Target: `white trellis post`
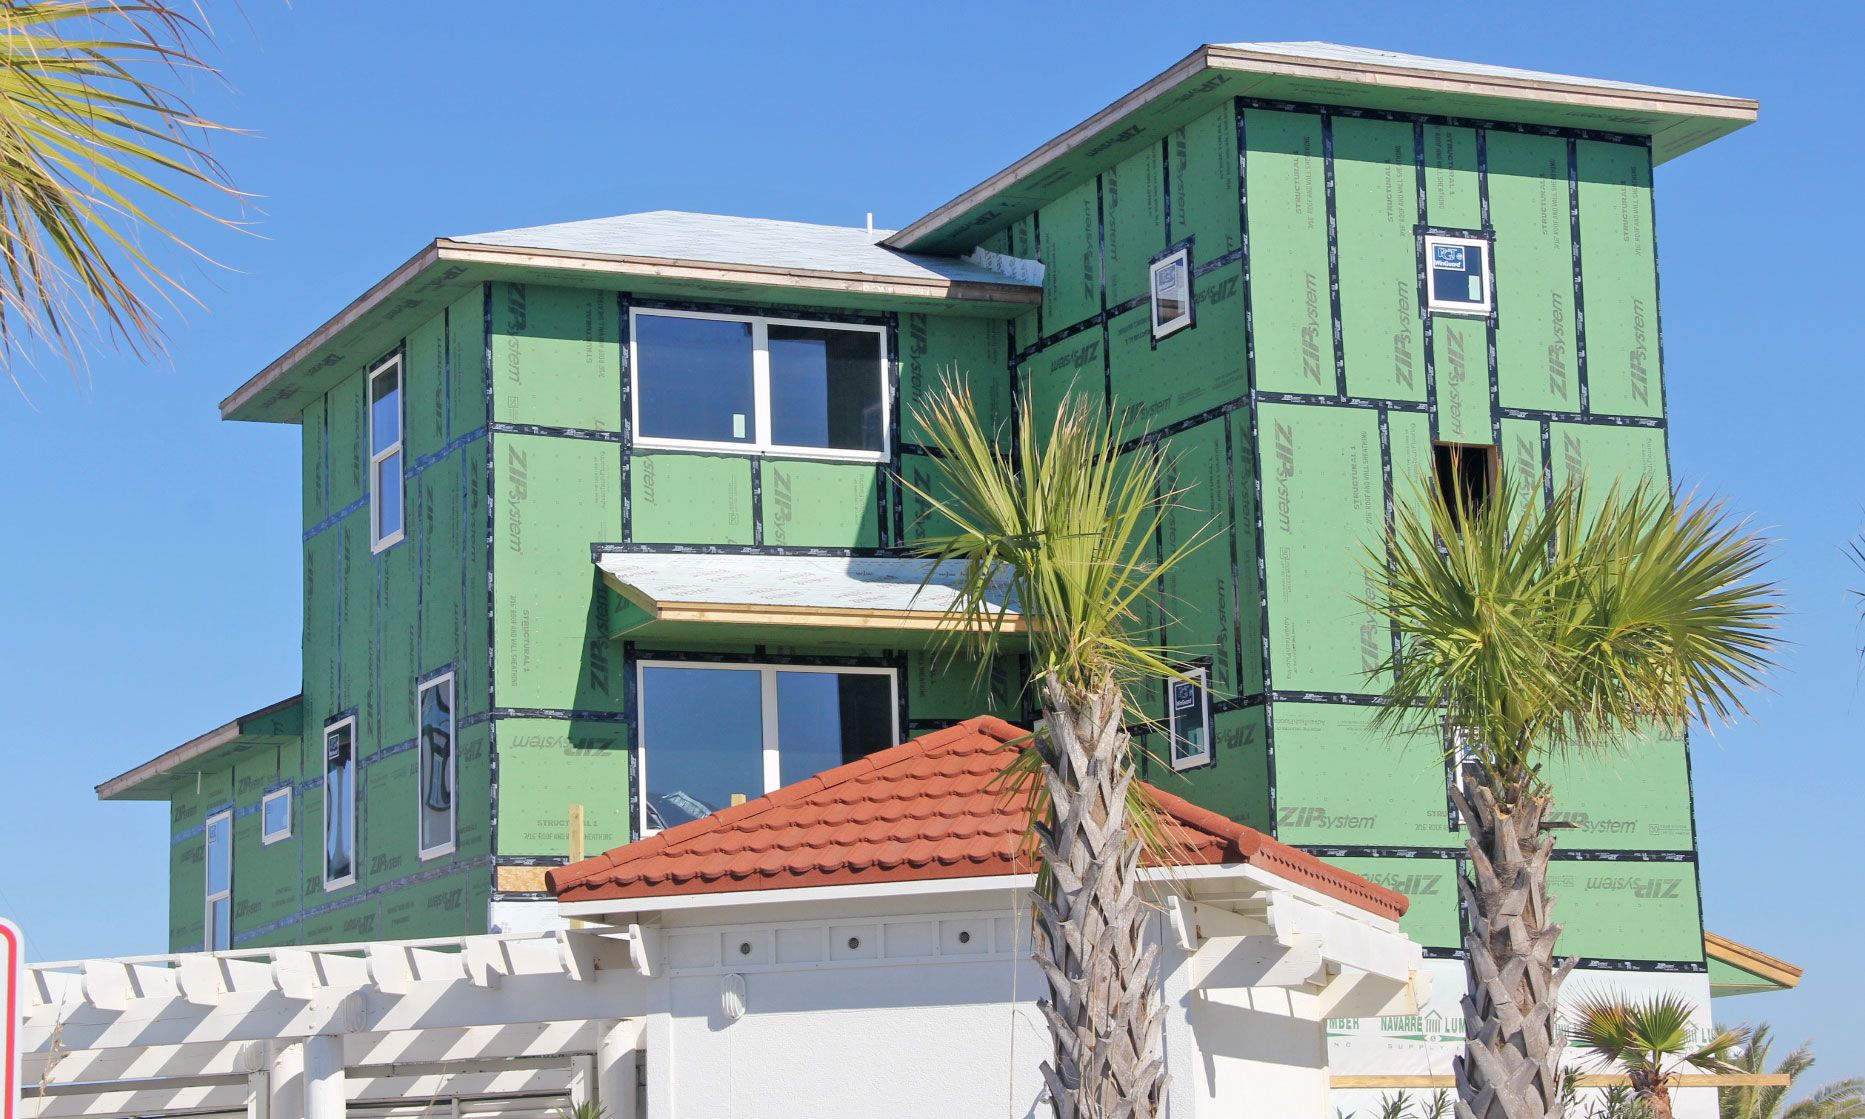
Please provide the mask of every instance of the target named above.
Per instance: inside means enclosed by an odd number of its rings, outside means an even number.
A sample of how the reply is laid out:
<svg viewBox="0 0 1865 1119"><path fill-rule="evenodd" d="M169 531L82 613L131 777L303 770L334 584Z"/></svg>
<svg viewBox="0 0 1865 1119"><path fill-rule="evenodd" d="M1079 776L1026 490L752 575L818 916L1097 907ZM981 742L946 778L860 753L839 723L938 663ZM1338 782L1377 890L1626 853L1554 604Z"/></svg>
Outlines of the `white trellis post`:
<svg viewBox="0 0 1865 1119"><path fill-rule="evenodd" d="M303 1044L304 1119L345 1119L346 1093L343 1044L341 1035L322 1034L306 1038Z"/></svg>

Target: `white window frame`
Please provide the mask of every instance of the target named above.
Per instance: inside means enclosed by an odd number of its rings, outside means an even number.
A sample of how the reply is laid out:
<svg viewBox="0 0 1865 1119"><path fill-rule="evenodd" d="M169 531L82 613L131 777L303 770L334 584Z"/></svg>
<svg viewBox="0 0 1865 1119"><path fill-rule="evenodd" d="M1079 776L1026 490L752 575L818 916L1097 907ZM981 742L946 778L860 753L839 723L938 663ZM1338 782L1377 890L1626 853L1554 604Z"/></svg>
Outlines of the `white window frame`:
<svg viewBox="0 0 1865 1119"><path fill-rule="evenodd" d="M458 719L455 704L456 693L454 673L450 670L419 684L416 693L417 742L416 749L417 779L416 783L417 809L416 833L419 861L425 861L452 853L457 849L458 801ZM428 771L423 713L425 692L446 685L449 750L447 761L447 782L455 797L448 811L448 837L443 843L430 847L421 846L422 823L425 819Z"/></svg>
<svg viewBox="0 0 1865 1119"><path fill-rule="evenodd" d="M293 786L287 785L268 792L263 796L260 809L261 842L264 847L288 838L292 835ZM286 817L283 829L275 832L266 829L266 821L269 807L275 802L282 799L286 805Z"/></svg>
<svg viewBox="0 0 1865 1119"><path fill-rule="evenodd" d="M753 417L753 440L741 442L645 436L641 434L639 368L642 354L639 345L632 342L629 348L630 405L633 443L637 448L698 449L730 454L872 463L891 462L892 362L884 326L861 323L663 309L630 307L630 340L639 339L638 321L642 316L697 319L749 323L752 329ZM772 420L771 374L767 331L772 325L871 333L878 337L880 358L879 363L882 447L879 451L852 450L776 444L769 439Z"/></svg>
<svg viewBox="0 0 1865 1119"><path fill-rule="evenodd" d="M205 820L203 835L204 865L203 871L204 897L204 921L203 946L208 951L224 951L232 949L233 837L234 829L233 810L229 808L209 814ZM213 870L212 863L213 851L209 838L213 828L218 821L224 821L226 826L225 854L226 864L226 889L216 892L211 889ZM228 907L229 917L228 927L229 943L222 945L215 944L214 905L223 900Z"/></svg>
<svg viewBox="0 0 1865 1119"><path fill-rule="evenodd" d="M357 718L351 715L326 725L323 731L321 758L324 790L323 803L323 828L319 836L320 855L323 865L324 891L330 892L353 885L357 880L357 866L360 854L356 825L356 788L359 771L359 745L356 735ZM328 747L331 734L345 727L349 728L351 749L349 786L347 798L351 867L349 875L339 879L330 878L328 839L332 806L329 791Z"/></svg>
<svg viewBox="0 0 1865 1119"><path fill-rule="evenodd" d="M1190 682L1174 678L1167 678L1168 693L1167 702L1168 757L1174 771L1181 771L1209 764L1213 756L1215 729L1212 717L1208 667L1198 666L1184 669L1184 675L1191 678ZM1169 691L1182 686L1195 687L1197 702L1206 732L1206 739L1201 752L1180 757L1178 747L1180 736L1178 728L1178 708Z"/></svg>
<svg viewBox="0 0 1865 1119"><path fill-rule="evenodd" d="M1425 290L1428 313L1456 315L1485 318L1491 314L1494 306L1494 257L1493 242L1483 236L1428 233L1424 235ZM1437 299L1432 279L1434 251L1437 246L1476 247L1481 249L1483 258L1482 284L1484 297L1480 303L1456 302L1442 302Z"/></svg>
<svg viewBox="0 0 1865 1119"><path fill-rule="evenodd" d="M1148 298L1153 340L1157 341L1195 325L1195 294L1189 245L1180 245L1155 258L1149 266L1149 287ZM1184 308L1181 313L1163 321L1159 318L1159 283L1161 275L1174 267L1182 267L1185 279Z"/></svg>
<svg viewBox="0 0 1865 1119"><path fill-rule="evenodd" d="M850 665L799 665L749 661L731 662L644 659L636 663L636 693L644 710L646 705L645 672L651 668L729 670L761 673L762 752L764 788L753 796L767 794L781 787L781 744L778 739L777 676L778 672L808 672L841 675L882 675L890 678L889 709L894 745L900 742L899 673L891 667ZM646 721L643 717L637 769L638 833L643 838L660 832L648 826L648 773L653 748L646 733Z"/></svg>
<svg viewBox="0 0 1865 1119"><path fill-rule="evenodd" d="M405 538L407 515L405 482L407 470L406 458L403 453L396 484L400 492L400 522L392 534L382 535L380 521L379 464L391 456L402 454L405 442L405 386L401 354L397 352L374 364L366 375L364 388L366 420L370 505L370 525L373 554L379 553ZM375 427L374 386L378 378L389 373L394 375L397 421L396 440L381 452L375 452Z"/></svg>

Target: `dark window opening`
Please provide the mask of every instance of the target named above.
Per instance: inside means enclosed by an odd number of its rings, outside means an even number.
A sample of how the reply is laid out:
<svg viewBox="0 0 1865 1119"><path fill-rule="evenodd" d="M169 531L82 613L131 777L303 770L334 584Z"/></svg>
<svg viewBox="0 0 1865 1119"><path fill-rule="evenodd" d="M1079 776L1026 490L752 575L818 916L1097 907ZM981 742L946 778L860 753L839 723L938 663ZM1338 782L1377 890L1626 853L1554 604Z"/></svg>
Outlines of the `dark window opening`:
<svg viewBox="0 0 1865 1119"><path fill-rule="evenodd" d="M1433 446L1435 480L1439 496L1448 509L1453 524L1461 526L1465 516L1477 514L1485 507L1497 485L1499 468L1498 451L1494 445L1476 445L1437 443Z"/></svg>

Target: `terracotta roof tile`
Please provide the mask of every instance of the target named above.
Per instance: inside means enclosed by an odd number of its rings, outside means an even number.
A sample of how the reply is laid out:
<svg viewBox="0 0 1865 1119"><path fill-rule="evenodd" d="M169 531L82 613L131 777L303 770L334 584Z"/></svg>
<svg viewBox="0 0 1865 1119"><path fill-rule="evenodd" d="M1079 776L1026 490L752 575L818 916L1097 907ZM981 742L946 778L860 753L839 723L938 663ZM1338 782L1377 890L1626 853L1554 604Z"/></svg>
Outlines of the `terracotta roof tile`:
<svg viewBox="0 0 1865 1119"><path fill-rule="evenodd" d="M546 883L560 901L571 902L1026 873L1031 869L1024 852L1026 809L1007 802L996 782L1017 752L1010 744L1028 733L1000 720L981 716L838 767L771 793L550 872ZM1171 794L1146 787L1175 828L1175 862L1186 865L1248 863L1382 916L1397 918L1407 907L1407 898Z"/></svg>

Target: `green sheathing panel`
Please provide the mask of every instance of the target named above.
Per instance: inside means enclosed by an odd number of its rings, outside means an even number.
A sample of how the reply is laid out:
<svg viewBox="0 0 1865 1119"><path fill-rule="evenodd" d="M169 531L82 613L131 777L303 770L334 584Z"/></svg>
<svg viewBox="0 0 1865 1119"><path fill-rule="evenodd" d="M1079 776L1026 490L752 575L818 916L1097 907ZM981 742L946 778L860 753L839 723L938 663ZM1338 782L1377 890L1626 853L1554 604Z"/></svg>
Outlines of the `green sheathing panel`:
<svg viewBox="0 0 1865 1119"><path fill-rule="evenodd" d="M303 734L286 745L244 753L233 763L235 944L241 947L351 939L392 929L391 935L443 935L484 931L486 908L447 900L467 897L477 876L490 880L489 727L472 721L486 712L485 298L478 291L425 320L411 322L402 341L406 538L377 554L370 553L363 366L305 408L302 438L304 540ZM416 845L416 681L449 668L456 673L457 763L458 840L455 852L421 863ZM358 720L357 883L328 893L322 882L322 730L325 722L352 711ZM180 949L202 940L200 861L202 804L190 796L175 801L171 945ZM259 840L259 805L266 791L294 782L292 836L267 846ZM586 552L578 575L588 578Z"/></svg>
<svg viewBox="0 0 1865 1119"><path fill-rule="evenodd" d="M1476 229L1481 225L1481 187L1479 182L1476 131L1470 128L1428 125L1423 129L1428 224L1442 228Z"/></svg>
<svg viewBox="0 0 1865 1119"><path fill-rule="evenodd" d="M1498 316L1497 339L1499 400L1502 406L1574 412L1580 409L1576 363L1573 266L1566 141L1558 138L1491 130L1486 133L1489 198L1496 238L1495 277L1498 297L1506 301L1506 313Z"/></svg>
<svg viewBox="0 0 1865 1119"><path fill-rule="evenodd" d="M1171 209L1171 241L1194 239L1196 262L1218 258L1240 246L1236 135L1234 109L1226 104L1197 118L1168 137Z"/></svg>
<svg viewBox="0 0 1865 1119"><path fill-rule="evenodd" d="M1440 440L1453 443L1486 444L1493 442L1493 435L1487 364L1487 328L1484 320L1441 315L1434 316L1432 342L1435 369Z"/></svg>
<svg viewBox="0 0 1865 1119"><path fill-rule="evenodd" d="M1263 524L1269 594L1270 642L1275 685L1281 691L1371 692L1384 685L1372 672L1390 652L1390 631L1353 600L1368 593L1367 548L1381 542L1384 519L1378 415L1371 410L1292 405L1261 405L1258 432L1263 444Z"/></svg>
<svg viewBox="0 0 1865 1119"><path fill-rule="evenodd" d="M327 399L320 397L308 403L302 414L300 423L302 496L302 522L307 529L325 519L330 513L327 472Z"/></svg>
<svg viewBox="0 0 1865 1119"><path fill-rule="evenodd" d="M1087 319L1101 310L1101 253L1098 238L1098 201L1095 181L1090 178L1038 212L1040 234L1039 257L1045 265L1043 315L1048 331Z"/></svg>
<svg viewBox="0 0 1865 1119"><path fill-rule="evenodd" d="M1503 420L1500 425L1502 434L1501 452L1503 470L1516 484L1525 486L1536 492L1541 492L1544 484L1544 460L1541 439L1541 425L1535 421Z"/></svg>
<svg viewBox="0 0 1865 1119"><path fill-rule="evenodd" d="M492 312L494 343L494 418L500 422L611 432L621 431L620 347L617 338L620 305L612 292L503 283L493 285Z"/></svg>
<svg viewBox="0 0 1865 1119"><path fill-rule="evenodd" d="M1160 145L1149 145L1102 173L1103 213L1110 306L1149 295L1149 263L1168 244L1164 214L1165 184ZM1137 313L1136 318L1145 319L1145 313Z"/></svg>
<svg viewBox="0 0 1865 1119"><path fill-rule="evenodd" d="M878 490L883 474L872 465L772 459L762 465L763 540L767 545L791 547L875 547L879 545Z"/></svg>
<svg viewBox="0 0 1865 1119"><path fill-rule="evenodd" d="M584 838L589 851L605 850L629 840L628 728L618 723L567 719L501 718L495 723L500 759L498 794L499 855L567 856L569 849L568 812L573 803L585 807ZM617 662L615 675L619 681L621 665Z"/></svg>
<svg viewBox="0 0 1865 1119"><path fill-rule="evenodd" d="M1287 843L1333 847L1460 847L1462 839L1449 830L1445 767L1441 743L1426 735L1391 736L1374 732L1370 724L1375 708L1335 704L1279 703L1275 704L1277 837Z"/></svg>
<svg viewBox="0 0 1865 1119"><path fill-rule="evenodd" d="M1023 390L1030 394L1032 408L1040 430L1047 430L1048 423L1068 394L1104 396L1107 383L1107 370L1102 330L1089 329L1050 346L1021 364L1019 370Z"/></svg>
<svg viewBox="0 0 1865 1119"><path fill-rule="evenodd" d="M1318 114L1245 110L1252 302L1258 387L1262 390L1332 394L1337 389L1332 335L1322 127Z"/></svg>
<svg viewBox="0 0 1865 1119"><path fill-rule="evenodd" d="M1247 394L1247 380L1244 299L1241 263L1224 266L1194 279L1195 325L1154 342L1148 309L1144 306L1114 318L1109 326L1109 380L1115 405L1123 414L1132 433L1156 429L1196 417ZM1084 377L1083 388L1094 386Z"/></svg>
<svg viewBox="0 0 1865 1119"><path fill-rule="evenodd" d="M620 671L607 671L608 617L616 609L615 595L603 585L589 558L589 544L620 539L620 452L610 443L534 435L498 434L493 437L495 514L493 519L494 693L498 707L607 712L622 710L624 689ZM502 790L512 774L502 769Z"/></svg>
<svg viewBox="0 0 1865 1119"><path fill-rule="evenodd" d="M1239 694L1247 696L1262 694L1265 686L1263 595L1263 586L1257 561L1259 546L1254 454L1249 409L1240 409L1227 416L1230 433L1231 474L1228 483L1236 529L1238 610L1237 623L1241 633L1237 688Z"/></svg>
<svg viewBox="0 0 1865 1119"><path fill-rule="evenodd" d="M1555 819L1568 825L1556 833L1560 847L1581 850L1688 851L1694 847L1686 747L1680 736L1655 730L1644 736L1626 735L1609 749L1560 757L1546 764L1545 773L1555 791Z"/></svg>
<svg viewBox="0 0 1865 1119"><path fill-rule="evenodd" d="M632 540L650 543L701 543L745 545L753 543L751 470L748 458L681 454L636 454L632 459L630 478Z"/></svg>
<svg viewBox="0 0 1865 1119"><path fill-rule="evenodd" d="M1017 657L994 658L980 675L977 660L964 657L950 658L935 651L914 651L908 655L902 686L912 734L920 733L982 714L992 714L1017 724L1023 720L1023 670Z"/></svg>
<svg viewBox="0 0 1865 1119"><path fill-rule="evenodd" d="M1182 657L1210 660L1213 698L1226 700L1239 694L1237 671L1242 634L1238 621L1237 555L1234 543L1225 424L1214 422L1201 424L1163 441L1165 467L1162 483L1167 492L1179 491L1161 525L1159 551L1165 556L1189 546L1192 550L1162 578L1161 601L1165 616L1164 643Z"/></svg>
<svg viewBox="0 0 1865 1119"><path fill-rule="evenodd" d="M1576 142L1589 404L1596 413L1657 417L1663 414L1659 359L1657 277L1652 222L1650 150L1643 146L1582 140Z"/></svg>
<svg viewBox="0 0 1865 1119"><path fill-rule="evenodd" d="M1142 778L1152 785L1270 834L1271 829L1267 712L1261 705L1233 710L1221 710L1213 713L1213 754L1211 762L1175 772L1168 761L1164 734L1155 732L1137 736Z"/></svg>
<svg viewBox="0 0 1865 1119"><path fill-rule="evenodd" d="M1462 938L1459 913L1457 880L1458 866L1453 859L1429 857L1404 858L1329 857L1328 862L1406 895L1410 900L1409 908L1400 921L1401 930L1428 949L1446 950L1460 948Z"/></svg>
<svg viewBox="0 0 1865 1119"><path fill-rule="evenodd" d="M1695 865L1683 862L1646 862L1561 860L1549 865L1549 888L1557 903L1558 919L1566 926L1558 946L1559 954L1586 958L1668 963L1702 963L1704 956Z"/></svg>
<svg viewBox="0 0 1865 1119"><path fill-rule="evenodd" d="M919 314L901 315L898 334L900 382L901 438L906 444L925 444L928 437L917 421L916 411L937 393L945 377L954 373L967 385L982 416L992 427L1008 418L1010 412L1006 325L999 321Z"/></svg>
<svg viewBox="0 0 1865 1119"><path fill-rule="evenodd" d="M1332 120L1337 206L1342 345L1350 396L1417 401L1425 399L1423 331L1418 311L1417 207L1413 128L1407 123L1338 116Z"/></svg>
<svg viewBox="0 0 1865 1119"><path fill-rule="evenodd" d="M1601 493L1615 481L1628 485L1642 479L1651 479L1661 484L1668 478L1663 430L1650 428L1554 423L1549 425L1554 483L1559 487L1583 476L1591 487Z"/></svg>

